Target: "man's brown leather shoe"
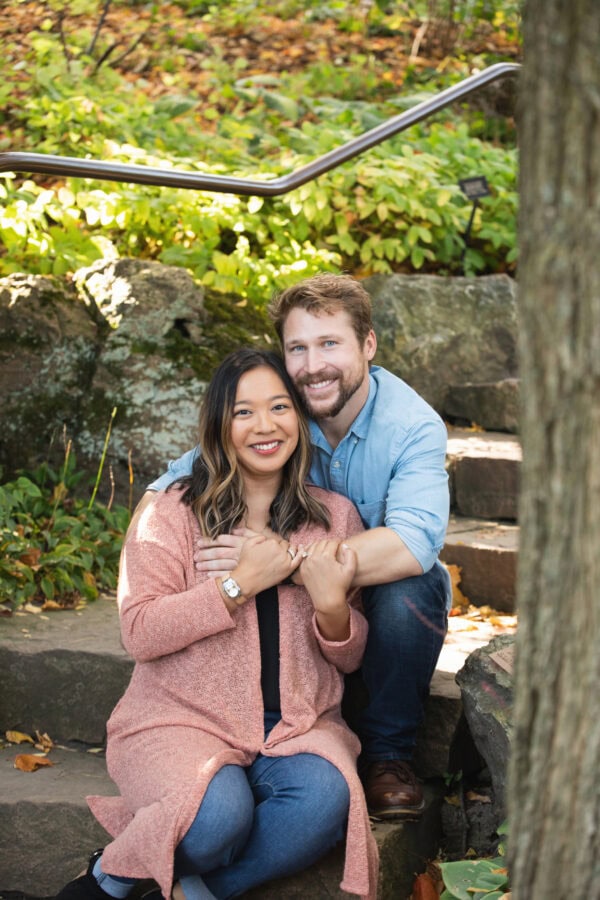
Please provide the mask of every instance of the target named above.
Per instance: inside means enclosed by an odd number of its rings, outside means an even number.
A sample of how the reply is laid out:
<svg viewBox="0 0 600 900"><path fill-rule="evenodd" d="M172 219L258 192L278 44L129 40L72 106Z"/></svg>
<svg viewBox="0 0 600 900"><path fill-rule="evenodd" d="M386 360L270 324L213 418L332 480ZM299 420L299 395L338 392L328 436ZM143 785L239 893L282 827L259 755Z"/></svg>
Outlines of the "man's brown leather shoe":
<svg viewBox="0 0 600 900"><path fill-rule="evenodd" d="M371 763L367 771L365 782L365 792L369 814L377 818L386 819L414 819L419 818L424 808L423 790L409 764L400 760L385 760Z"/></svg>

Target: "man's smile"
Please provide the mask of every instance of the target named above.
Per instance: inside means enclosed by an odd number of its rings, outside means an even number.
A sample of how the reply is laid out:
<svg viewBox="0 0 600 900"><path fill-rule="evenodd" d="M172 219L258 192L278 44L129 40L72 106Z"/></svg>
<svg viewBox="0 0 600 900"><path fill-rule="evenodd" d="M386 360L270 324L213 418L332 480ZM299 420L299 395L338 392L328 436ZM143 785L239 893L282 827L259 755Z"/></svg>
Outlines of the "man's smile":
<svg viewBox="0 0 600 900"><path fill-rule="evenodd" d="M310 390L316 390L314 391L322 390L334 383L338 379L332 378L330 379L312 382L305 382L304 386Z"/></svg>

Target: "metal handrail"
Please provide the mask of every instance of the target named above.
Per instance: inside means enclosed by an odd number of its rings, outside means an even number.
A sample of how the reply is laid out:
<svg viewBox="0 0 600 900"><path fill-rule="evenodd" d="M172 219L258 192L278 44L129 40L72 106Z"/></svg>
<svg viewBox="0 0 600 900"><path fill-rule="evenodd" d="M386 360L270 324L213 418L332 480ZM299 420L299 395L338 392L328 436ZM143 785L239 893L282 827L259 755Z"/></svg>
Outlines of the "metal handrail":
<svg viewBox="0 0 600 900"><path fill-rule="evenodd" d="M513 63L497 63L442 91L437 95L394 117L289 174L266 182L247 179L85 159L24 152L0 152L0 172L38 173L93 178L100 180L153 185L256 196L275 196L287 193L358 155L458 100L497 80L517 74L521 67Z"/></svg>

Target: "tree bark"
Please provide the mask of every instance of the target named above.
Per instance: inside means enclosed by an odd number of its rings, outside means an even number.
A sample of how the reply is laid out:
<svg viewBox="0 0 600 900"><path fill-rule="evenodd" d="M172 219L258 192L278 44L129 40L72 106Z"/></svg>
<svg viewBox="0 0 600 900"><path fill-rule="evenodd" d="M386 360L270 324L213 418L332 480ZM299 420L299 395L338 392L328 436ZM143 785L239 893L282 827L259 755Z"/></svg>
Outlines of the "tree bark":
<svg viewBox="0 0 600 900"><path fill-rule="evenodd" d="M509 797L510 863L513 900L584 900L600 897L600 241L600 2L595 0L527 0L524 13L524 65L520 87L520 353L523 459L520 522L519 602L514 719Z"/></svg>

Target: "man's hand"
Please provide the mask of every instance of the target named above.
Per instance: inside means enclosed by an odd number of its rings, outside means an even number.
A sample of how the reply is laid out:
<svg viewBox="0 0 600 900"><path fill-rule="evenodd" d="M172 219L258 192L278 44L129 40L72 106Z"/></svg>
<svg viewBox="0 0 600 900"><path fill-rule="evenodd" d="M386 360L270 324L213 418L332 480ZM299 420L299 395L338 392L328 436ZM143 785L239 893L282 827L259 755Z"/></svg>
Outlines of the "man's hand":
<svg viewBox="0 0 600 900"><path fill-rule="evenodd" d="M231 534L223 534L214 539L201 537L197 539L194 560L196 569L213 577L223 577L231 572L238 563L241 551L247 539L259 535L259 533L247 528L234 528ZM271 529L266 529L262 536L275 536Z"/></svg>
<svg viewBox="0 0 600 900"><path fill-rule="evenodd" d="M224 534L213 540L206 538L198 538L196 542L196 548L194 552L194 560L196 569L213 577L223 577L234 569L239 559L242 548L247 538L232 534Z"/></svg>

